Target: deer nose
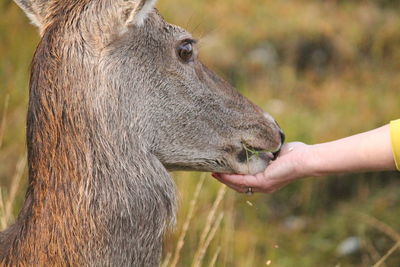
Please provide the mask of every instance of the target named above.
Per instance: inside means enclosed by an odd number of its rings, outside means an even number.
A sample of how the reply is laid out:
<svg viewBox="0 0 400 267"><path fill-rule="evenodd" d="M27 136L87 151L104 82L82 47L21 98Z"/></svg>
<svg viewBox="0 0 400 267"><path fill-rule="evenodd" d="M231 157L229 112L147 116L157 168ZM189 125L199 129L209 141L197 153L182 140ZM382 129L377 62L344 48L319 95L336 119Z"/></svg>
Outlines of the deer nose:
<svg viewBox="0 0 400 267"><path fill-rule="evenodd" d="M280 128L279 132L281 140L281 145L278 151L272 153L273 155L273 159L271 160L275 160L279 155L281 150L281 148L285 140L285 135L284 133Z"/></svg>
<svg viewBox="0 0 400 267"><path fill-rule="evenodd" d="M282 130L281 128L279 131L279 132L281 140L281 144L283 144L285 141L285 135L283 131Z"/></svg>

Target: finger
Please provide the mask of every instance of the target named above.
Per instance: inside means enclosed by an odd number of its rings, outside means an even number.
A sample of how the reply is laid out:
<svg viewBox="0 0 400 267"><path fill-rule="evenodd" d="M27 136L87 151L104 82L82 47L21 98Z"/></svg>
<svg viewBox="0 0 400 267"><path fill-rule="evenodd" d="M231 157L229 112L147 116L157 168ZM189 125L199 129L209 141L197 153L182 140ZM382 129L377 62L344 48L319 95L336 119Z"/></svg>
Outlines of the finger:
<svg viewBox="0 0 400 267"><path fill-rule="evenodd" d="M292 161L291 161L286 158L282 157L271 163L266 169L263 174L264 184L275 183L279 183L285 181L291 180L294 176L295 172L294 166Z"/></svg>
<svg viewBox="0 0 400 267"><path fill-rule="evenodd" d="M233 189L239 193L245 194L248 195L252 195L254 193L262 192L256 188L252 187L239 187L235 185L226 185L229 187Z"/></svg>
<svg viewBox="0 0 400 267"><path fill-rule="evenodd" d="M217 174L213 173L212 176L219 181L224 184L236 191L240 193L245 193L247 190L247 188L240 186L227 180L222 179L220 174Z"/></svg>
<svg viewBox="0 0 400 267"><path fill-rule="evenodd" d="M241 187L231 183L225 182L221 182L223 183L230 188L234 190L239 193L245 193L249 190L247 188Z"/></svg>
<svg viewBox="0 0 400 267"><path fill-rule="evenodd" d="M304 143L300 142L289 142L291 143L287 143L282 146L281 150L280 154L281 153L285 154L290 152L297 148L305 145Z"/></svg>
<svg viewBox="0 0 400 267"><path fill-rule="evenodd" d="M229 174L217 173L213 173L212 176L217 179L221 181L224 181L232 183L237 183L237 181L241 180L244 175L240 174Z"/></svg>
<svg viewBox="0 0 400 267"><path fill-rule="evenodd" d="M228 187L238 192L239 193L247 194L249 192L249 188L251 188L251 193L265 193L270 194L275 192L279 190L288 184L290 182L283 182L278 184L274 184L270 186L262 187L264 188L250 187L252 186L245 187L234 185L236 184L226 183L224 182Z"/></svg>
<svg viewBox="0 0 400 267"><path fill-rule="evenodd" d="M223 179L222 179L220 174L217 174L213 173L212 176L219 181L223 183L229 187L240 193L246 193L248 192L250 187L252 188L252 193L259 192L259 190L255 188L255 187L238 185L237 183L232 183ZM239 174L238 176L240 176Z"/></svg>
<svg viewBox="0 0 400 267"><path fill-rule="evenodd" d="M283 187L290 183L290 180L265 179L264 174L248 175L242 175L220 174L212 174L212 176L229 187L236 191L240 193L247 193L249 188L251 187L253 193L259 192L271 194L279 190ZM234 180L234 182L230 181Z"/></svg>
<svg viewBox="0 0 400 267"><path fill-rule="evenodd" d="M240 187L246 187L244 188L251 187L260 187L262 184L263 175L261 172L260 174L252 175L248 175L228 174L218 174L216 178L220 181L224 183L228 183L233 184Z"/></svg>

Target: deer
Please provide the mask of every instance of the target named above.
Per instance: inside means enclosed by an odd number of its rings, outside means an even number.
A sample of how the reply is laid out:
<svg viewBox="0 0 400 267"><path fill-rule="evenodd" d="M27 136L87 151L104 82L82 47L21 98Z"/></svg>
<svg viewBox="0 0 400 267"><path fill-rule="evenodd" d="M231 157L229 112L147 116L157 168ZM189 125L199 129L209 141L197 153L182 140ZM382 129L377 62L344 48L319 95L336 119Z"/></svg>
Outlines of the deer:
<svg viewBox="0 0 400 267"><path fill-rule="evenodd" d="M283 133L273 117L254 104L199 61L197 41L184 29L166 22L155 7L156 0L14 0L38 29L41 37L31 64L27 121L28 186L23 206L14 224L0 233L0 263L5 266L159 266L164 234L174 225L177 209L177 191L169 172L183 170L225 173L256 173L264 170L277 154L283 142ZM249 157L249 151L257 153L257 157Z"/></svg>

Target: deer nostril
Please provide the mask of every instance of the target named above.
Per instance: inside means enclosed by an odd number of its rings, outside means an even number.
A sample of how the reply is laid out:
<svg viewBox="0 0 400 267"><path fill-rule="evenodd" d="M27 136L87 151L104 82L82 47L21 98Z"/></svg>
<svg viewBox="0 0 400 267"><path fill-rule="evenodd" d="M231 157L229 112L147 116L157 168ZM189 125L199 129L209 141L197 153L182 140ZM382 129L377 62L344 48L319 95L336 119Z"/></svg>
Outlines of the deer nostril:
<svg viewBox="0 0 400 267"><path fill-rule="evenodd" d="M280 153L281 149L280 149L277 151L272 153L273 155L273 156L272 160L276 160Z"/></svg>

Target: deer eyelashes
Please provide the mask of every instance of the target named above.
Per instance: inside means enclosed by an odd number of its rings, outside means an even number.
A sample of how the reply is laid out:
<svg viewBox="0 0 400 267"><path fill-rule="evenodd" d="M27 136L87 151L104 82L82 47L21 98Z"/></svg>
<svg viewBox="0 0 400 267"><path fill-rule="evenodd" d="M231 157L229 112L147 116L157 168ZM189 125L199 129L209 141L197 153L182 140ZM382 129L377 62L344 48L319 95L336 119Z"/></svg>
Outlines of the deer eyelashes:
<svg viewBox="0 0 400 267"><path fill-rule="evenodd" d="M178 45L177 50L177 54L180 60L184 63L188 63L193 61L194 59L194 51L193 44L197 43L196 42L195 40L191 39L185 39Z"/></svg>

